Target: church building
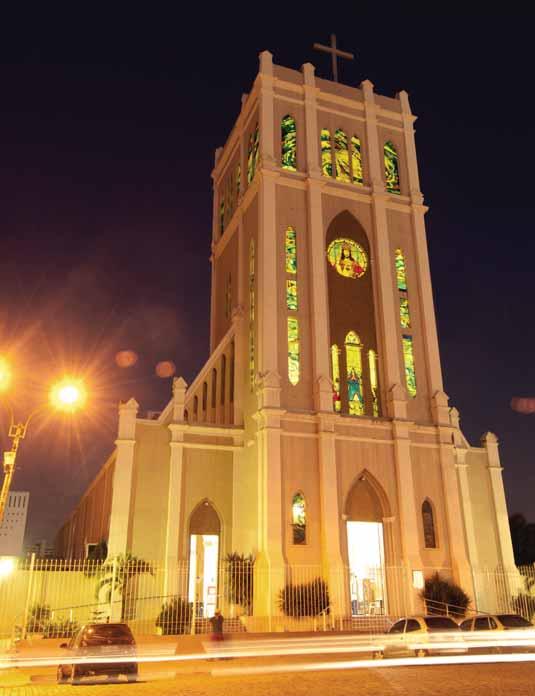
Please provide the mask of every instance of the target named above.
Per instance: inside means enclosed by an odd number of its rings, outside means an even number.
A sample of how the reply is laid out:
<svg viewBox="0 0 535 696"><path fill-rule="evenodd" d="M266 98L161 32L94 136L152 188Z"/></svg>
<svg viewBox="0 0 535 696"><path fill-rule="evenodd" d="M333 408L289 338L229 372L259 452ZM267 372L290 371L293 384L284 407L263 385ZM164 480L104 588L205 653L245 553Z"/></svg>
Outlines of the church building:
<svg viewBox="0 0 535 696"><path fill-rule="evenodd" d="M425 230L426 208L420 187L412 111L406 91L389 98L376 93L367 79L356 88L316 77L311 63L297 70L275 65L269 52L260 53L260 70L224 146L215 152L211 265L210 352L192 384L175 377L170 400L159 414L144 418L134 397L120 405L116 447L57 536L57 550L67 558L84 558L90 545L106 539L109 558L128 553L165 569L169 577L177 566L189 568L189 600L202 601L206 617L223 601L219 570L230 552L254 556L255 586L252 612L260 617L281 611L276 595L286 584L321 578L329 589L329 613L341 616L421 612L419 593L425 579L436 571L459 584L474 602L482 600L476 581L479 571L514 567L497 438L487 431L478 446L469 445L459 426L459 414L444 391ZM177 592L169 580L164 593Z"/></svg>

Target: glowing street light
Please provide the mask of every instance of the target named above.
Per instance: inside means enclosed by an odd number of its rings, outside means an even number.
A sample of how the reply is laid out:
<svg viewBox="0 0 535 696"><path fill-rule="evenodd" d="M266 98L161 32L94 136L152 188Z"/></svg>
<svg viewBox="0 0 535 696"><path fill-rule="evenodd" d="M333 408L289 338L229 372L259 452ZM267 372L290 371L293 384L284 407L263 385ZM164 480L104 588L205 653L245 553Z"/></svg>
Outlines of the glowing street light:
<svg viewBox="0 0 535 696"><path fill-rule="evenodd" d="M13 558L2 558L0 561L0 579L4 578L10 575L14 571L15 567L15 562Z"/></svg>
<svg viewBox="0 0 535 696"><path fill-rule="evenodd" d="M0 494L0 525L2 521L13 475L15 470L16 456L20 443L26 436L28 426L33 417L46 408L48 404L41 405L32 412L24 422L15 423L13 411L8 402L11 417L8 435L12 442L11 450L4 452L3 460L4 478ZM71 414L83 407L87 399L87 393L82 380L70 377L66 377L52 386L49 396L50 405L56 410ZM0 391L4 391L9 384L11 377L11 370L6 360L0 357Z"/></svg>

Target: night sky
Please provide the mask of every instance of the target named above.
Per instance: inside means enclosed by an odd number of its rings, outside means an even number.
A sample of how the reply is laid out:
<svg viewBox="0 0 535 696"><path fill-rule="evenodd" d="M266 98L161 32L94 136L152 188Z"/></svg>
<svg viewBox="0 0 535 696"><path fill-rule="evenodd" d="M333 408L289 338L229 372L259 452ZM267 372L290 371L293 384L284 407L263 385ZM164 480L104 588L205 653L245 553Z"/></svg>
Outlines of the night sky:
<svg viewBox="0 0 535 696"><path fill-rule="evenodd" d="M535 245L532 160L534 138L532 61L533 15L482 12L437 14L413 10L400 14L383 2L378 11L369 3L339 4L336 12L320 13L309 3L229 6L172 11L157 3L145 4L144 12L110 10L100 14L95 5L73 5L72 14L35 13L29 4L19 16L3 13L0 32L0 351L10 357L16 377L10 393L21 417L46 398L47 384L64 370L84 374L91 391L90 408L73 420L49 413L31 424L28 440L22 444L13 489L31 491L27 539L52 538L114 445L117 401L135 396L143 410L160 410L170 397L170 380L155 376L156 363L170 359L189 383L208 356L209 264L212 201L210 176L216 148L225 141L258 69L258 52L269 48L276 63L297 69L305 62L314 62L319 76L330 77L329 57L311 50L315 41L326 43L336 31L340 48L357 53L357 61L340 66L340 81L355 86L368 77L385 96L406 88L415 114L422 189L428 206L427 229L446 392L461 414L463 430L474 445L486 429L499 435L510 512L522 512L535 522L535 417L511 411L511 396L535 395L533 301ZM119 369L113 357L122 349L134 350L140 358L133 368ZM7 446L5 410L1 431Z"/></svg>

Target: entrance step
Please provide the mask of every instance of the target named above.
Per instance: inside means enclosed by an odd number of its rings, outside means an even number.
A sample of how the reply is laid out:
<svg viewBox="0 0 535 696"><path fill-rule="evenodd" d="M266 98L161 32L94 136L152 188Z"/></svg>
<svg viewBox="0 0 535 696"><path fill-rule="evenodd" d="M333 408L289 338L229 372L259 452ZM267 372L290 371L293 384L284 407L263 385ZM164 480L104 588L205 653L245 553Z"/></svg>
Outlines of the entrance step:
<svg viewBox="0 0 535 696"><path fill-rule="evenodd" d="M223 625L223 633L241 633L246 632L246 628L242 623L239 618L225 618ZM207 634L211 633L211 625L209 619L201 618L197 618L195 624L195 630L196 634Z"/></svg>

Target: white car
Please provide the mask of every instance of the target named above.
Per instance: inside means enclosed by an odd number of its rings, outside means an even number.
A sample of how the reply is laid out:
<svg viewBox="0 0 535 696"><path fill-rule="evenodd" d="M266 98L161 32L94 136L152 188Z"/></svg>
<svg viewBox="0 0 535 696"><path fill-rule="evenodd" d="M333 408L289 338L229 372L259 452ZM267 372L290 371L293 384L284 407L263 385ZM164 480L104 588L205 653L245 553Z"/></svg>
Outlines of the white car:
<svg viewBox="0 0 535 696"><path fill-rule="evenodd" d="M414 655L421 657L431 654L442 653L459 653L466 652L462 633L459 626L452 618L444 616L415 616L401 619L395 622L384 637L385 646L384 651L376 651L373 657L378 658L389 656Z"/></svg>
<svg viewBox="0 0 535 696"><path fill-rule="evenodd" d="M479 615L468 618L461 622L460 627L465 634L465 638L468 645L472 644L472 649L479 650L492 649L497 652L521 649L531 651L535 650L535 626L523 617L517 614L493 614L491 615Z"/></svg>

